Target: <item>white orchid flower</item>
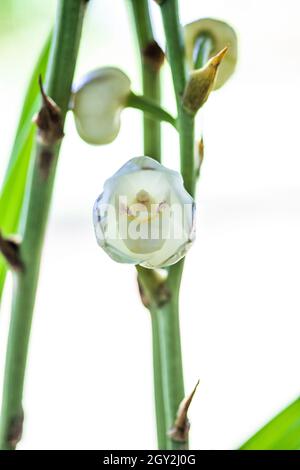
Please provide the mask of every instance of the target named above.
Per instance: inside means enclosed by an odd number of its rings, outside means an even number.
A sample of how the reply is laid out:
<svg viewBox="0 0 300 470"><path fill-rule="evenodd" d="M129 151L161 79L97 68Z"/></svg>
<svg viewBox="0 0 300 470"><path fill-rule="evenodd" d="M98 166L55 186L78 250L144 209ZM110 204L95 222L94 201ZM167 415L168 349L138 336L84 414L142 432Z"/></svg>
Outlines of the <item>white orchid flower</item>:
<svg viewBox="0 0 300 470"><path fill-rule="evenodd" d="M105 183L103 192L96 201L94 207L94 222L96 237L99 244L116 262L138 264L148 268L158 268L172 265L185 256L195 237L195 205L193 199L184 188L182 178L180 174L165 167L151 158L146 156L133 158L111 177Z"/></svg>
<svg viewBox="0 0 300 470"><path fill-rule="evenodd" d="M118 69L113 67L102 67L86 75L74 86L71 103L71 107L74 114L76 126L79 136L89 144L100 145L111 143L119 133L120 125L120 115L122 110L125 106L129 95L131 83L129 78L125 73Z"/></svg>

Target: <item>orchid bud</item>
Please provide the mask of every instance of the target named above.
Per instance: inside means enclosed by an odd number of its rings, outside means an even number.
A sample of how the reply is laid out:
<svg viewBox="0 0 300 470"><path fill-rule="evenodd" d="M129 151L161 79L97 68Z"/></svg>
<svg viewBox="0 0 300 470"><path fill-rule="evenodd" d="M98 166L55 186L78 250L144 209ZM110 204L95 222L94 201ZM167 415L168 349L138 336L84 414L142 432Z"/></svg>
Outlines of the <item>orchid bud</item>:
<svg viewBox="0 0 300 470"><path fill-rule="evenodd" d="M74 88L73 90L71 106L74 114L77 131L81 138L89 144L100 145L111 143L117 137L120 127L120 114L125 105L130 92L130 88L131 82L127 75L117 68L109 67L102 67L84 76Z"/></svg>
<svg viewBox="0 0 300 470"><path fill-rule="evenodd" d="M115 262L138 264L148 268L157 268L164 267L174 264L184 256L194 240L195 232L195 205L193 199L184 188L182 178L180 174L165 167L151 158L146 156L133 158L105 182L103 192L96 201L94 207L94 222L95 232L98 243Z"/></svg>
<svg viewBox="0 0 300 470"><path fill-rule="evenodd" d="M212 45L210 57L215 56L220 51L226 47L228 48L228 52L221 63L213 89L219 89L229 78L234 72L237 61L237 36L233 28L225 22L210 18L205 18L192 22L184 27L185 45L187 60L192 70L194 67L194 57L195 47L199 38L204 37L209 37L212 41Z"/></svg>
<svg viewBox="0 0 300 470"><path fill-rule="evenodd" d="M202 68L192 71L191 73L184 92L182 101L184 107L189 114L195 115L207 100L215 84L219 67L227 51L227 48L225 48L209 60Z"/></svg>

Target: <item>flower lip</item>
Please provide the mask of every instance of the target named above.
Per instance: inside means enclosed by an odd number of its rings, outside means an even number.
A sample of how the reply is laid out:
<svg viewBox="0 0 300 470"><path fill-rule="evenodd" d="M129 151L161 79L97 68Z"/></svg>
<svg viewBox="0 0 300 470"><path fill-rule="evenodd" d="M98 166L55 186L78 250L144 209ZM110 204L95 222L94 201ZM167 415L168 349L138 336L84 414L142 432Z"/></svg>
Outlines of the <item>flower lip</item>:
<svg viewBox="0 0 300 470"><path fill-rule="evenodd" d="M235 31L230 25L223 21L211 18L203 18L188 24L184 27L186 54L188 62L191 68L193 68L193 63L194 49L196 41L201 35L207 35L211 37L213 41L213 45L210 56L211 57L220 52L224 47L228 47L228 51L220 66L214 89L220 88L229 78L233 73L235 69L237 61L237 36Z"/></svg>
<svg viewBox="0 0 300 470"><path fill-rule="evenodd" d="M194 238L194 218L195 208L194 201L184 188L181 175L174 171L168 169L149 157L136 157L128 162L110 178L105 182L103 194L97 199L94 208L94 222L96 237L99 245L116 261L143 265L144 267L153 268L164 267L175 263L185 255ZM126 202L119 201L126 196ZM137 203L138 207L132 208Z"/></svg>

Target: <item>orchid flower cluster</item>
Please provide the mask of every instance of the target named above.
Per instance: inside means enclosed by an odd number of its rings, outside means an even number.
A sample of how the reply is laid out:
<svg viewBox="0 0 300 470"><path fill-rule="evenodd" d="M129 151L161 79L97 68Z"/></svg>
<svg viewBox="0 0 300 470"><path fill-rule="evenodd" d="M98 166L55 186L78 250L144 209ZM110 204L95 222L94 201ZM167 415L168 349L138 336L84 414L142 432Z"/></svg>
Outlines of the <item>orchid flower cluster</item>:
<svg viewBox="0 0 300 470"><path fill-rule="evenodd" d="M195 237L195 202L185 189L182 177L149 157L144 156L134 158L128 162L105 183L103 192L94 205L94 223L97 240L100 246L117 262L138 264L148 268L166 267L175 263L185 256ZM211 91L219 88L224 84L234 71L237 59L237 41L235 32L229 25L221 21L207 18L188 24L184 29L186 60L190 68L190 77L183 94L183 104L189 114L195 115L207 100ZM77 131L80 137L89 144L100 145L111 143L118 135L121 124L121 113L124 108L131 105L130 99L132 95L130 78L120 69L113 67L102 67L85 75L74 85L71 104ZM193 68L200 58L194 55L201 49L201 41L208 38L211 45L209 59L201 68ZM126 230L120 235L121 220L125 218Z"/></svg>
<svg viewBox="0 0 300 470"><path fill-rule="evenodd" d="M89 144L102 145L112 142L120 131L122 109L132 106L139 109L156 121L167 121L179 132L181 164L181 174L161 165L157 149L150 146L151 154L132 158L105 182L103 191L94 203L93 216L95 233L98 244L114 261L137 265L139 287L142 301L151 313L153 341L153 359L156 409L157 435L159 448L178 449L187 448L189 427L187 411L196 387L190 396L184 399L182 362L181 358L178 301L183 259L195 240L195 202L193 198L203 156L201 144L198 167L195 163L194 120L199 110L207 101L211 92L222 87L234 72L237 60L237 37L232 27L221 21L208 18L196 21L185 26L183 33L184 43L184 56L178 60L180 42L174 41L174 28L178 27L173 0L161 2L167 45L167 57L170 63L177 104L178 117L174 118L157 103L149 101L147 96L139 96L132 91L130 78L121 70L111 67L103 67L86 74L73 88L71 104L78 135ZM157 82L157 74L161 64L161 51L156 43L144 44L139 23L145 2L132 1L136 25L140 41L144 81L150 68L151 79ZM144 118L144 134L160 145L160 129L153 126L149 128ZM149 47L159 53L159 64L149 64L146 52ZM165 276L161 277L160 268L164 268ZM149 84L144 89L152 94ZM185 79L186 67L189 75ZM177 41L181 33L179 27Z"/></svg>

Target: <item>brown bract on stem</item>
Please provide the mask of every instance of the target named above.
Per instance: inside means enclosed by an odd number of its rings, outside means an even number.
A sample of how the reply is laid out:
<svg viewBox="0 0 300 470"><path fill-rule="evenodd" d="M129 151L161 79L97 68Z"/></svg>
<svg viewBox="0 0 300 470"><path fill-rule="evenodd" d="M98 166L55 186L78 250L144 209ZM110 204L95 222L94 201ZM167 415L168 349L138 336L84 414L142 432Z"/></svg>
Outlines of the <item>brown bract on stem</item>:
<svg viewBox="0 0 300 470"><path fill-rule="evenodd" d="M146 270L140 266L137 266L138 276L138 285L142 303L145 307L149 309L152 307L162 307L170 300L171 292L167 284L163 278L159 275L157 271L153 270Z"/></svg>
<svg viewBox="0 0 300 470"><path fill-rule="evenodd" d="M146 45L142 51L142 55L144 63L150 66L154 71L158 71L161 67L163 64L165 59L165 55L163 51L157 43L156 41L151 41Z"/></svg>
<svg viewBox="0 0 300 470"><path fill-rule="evenodd" d="M188 436L190 427L190 423L187 417L187 415L189 408L199 384L199 380L198 380L191 394L184 398L179 406L177 416L173 428L169 431L168 435L175 441L180 442L188 442Z"/></svg>
<svg viewBox="0 0 300 470"><path fill-rule="evenodd" d="M11 421L8 431L7 440L9 444L12 448L15 448L22 437L23 429L24 417L24 413L22 409L19 415L12 418Z"/></svg>
<svg viewBox="0 0 300 470"><path fill-rule="evenodd" d="M198 150L199 154L199 166L201 167L204 157L204 140L202 135L201 138L199 142Z"/></svg>
<svg viewBox="0 0 300 470"><path fill-rule="evenodd" d="M43 145L48 146L54 145L58 141L63 138L64 135L60 108L57 105L49 96L45 93L41 76L39 76L39 82L40 90L42 98L42 107L37 115L34 120L38 128L38 136L39 140Z"/></svg>
<svg viewBox="0 0 300 470"><path fill-rule="evenodd" d="M200 175L201 168L204 158L204 142L203 135L202 135L198 143L198 166L196 169L196 177L198 178Z"/></svg>
<svg viewBox="0 0 300 470"><path fill-rule="evenodd" d="M4 238L0 230L0 251L4 257L11 268L16 271L20 272L24 270L24 265L21 259L20 252L20 246L18 242L11 237L5 237Z"/></svg>
<svg viewBox="0 0 300 470"><path fill-rule="evenodd" d="M63 126L61 111L57 104L48 96L46 94L43 86L42 77L39 75L39 84L42 100L42 106L34 120L37 126L37 139L41 146L38 158L38 163L41 175L43 179L47 179L52 162L54 158L54 145L64 137Z"/></svg>

